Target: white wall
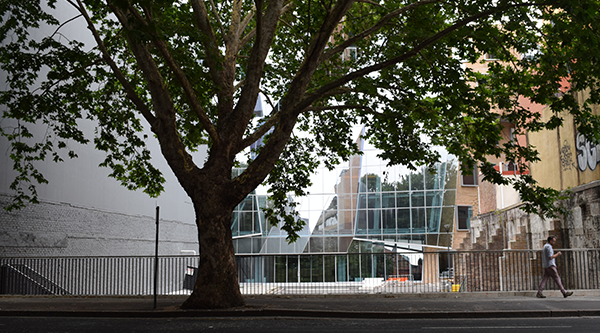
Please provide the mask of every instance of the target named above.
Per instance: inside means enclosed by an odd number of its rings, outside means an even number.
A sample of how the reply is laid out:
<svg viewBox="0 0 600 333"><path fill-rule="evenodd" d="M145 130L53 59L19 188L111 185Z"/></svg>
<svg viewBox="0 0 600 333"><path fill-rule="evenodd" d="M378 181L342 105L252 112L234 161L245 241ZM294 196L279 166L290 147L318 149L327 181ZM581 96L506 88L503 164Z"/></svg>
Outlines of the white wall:
<svg viewBox="0 0 600 333"><path fill-rule="evenodd" d="M161 218L194 223L194 213L191 203L162 156L156 139L150 134L147 143L153 157L153 164L160 169L166 179L165 192L155 200L140 191L130 191L123 187L115 180L108 177L110 170L98 167L105 157L105 153L94 149L92 144L84 146L70 142L70 146L80 157L72 160L67 157L64 163L44 162L39 163L38 168L49 181L49 185L37 185L40 200L49 202L62 203L120 213L153 216L157 205L161 206ZM12 169L9 146L6 138L0 138L0 194L15 194L9 187L16 174ZM64 38L84 40L93 48L93 39L83 19L79 18L60 29ZM59 1L56 16L62 23L77 14L65 1ZM93 140L94 124L89 121L80 121L81 125L88 139ZM206 157L206 149L201 149L194 157L195 162L201 165ZM35 32L33 36L42 37L53 33L56 28L45 28ZM46 132L46 127L38 125L31 130L36 137L42 137ZM0 89L6 89L5 74L0 72ZM3 120L1 126L5 127L11 123ZM0 112L4 111L0 105Z"/></svg>

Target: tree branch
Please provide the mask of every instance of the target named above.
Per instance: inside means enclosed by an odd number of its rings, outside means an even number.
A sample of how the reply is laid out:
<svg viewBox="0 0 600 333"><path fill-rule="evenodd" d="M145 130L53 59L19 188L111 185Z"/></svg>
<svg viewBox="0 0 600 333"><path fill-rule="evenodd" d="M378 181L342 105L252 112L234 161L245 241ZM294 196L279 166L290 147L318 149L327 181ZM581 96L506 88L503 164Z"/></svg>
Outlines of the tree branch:
<svg viewBox="0 0 600 333"><path fill-rule="evenodd" d="M308 96L300 103L296 105L297 110L303 110L310 106L315 101L334 89L340 87L353 80L364 76L376 71L389 67L407 60L418 54L422 50L434 43L440 39L474 21L509 8L513 8L536 5L531 3L517 4L502 7L498 7L482 12L476 14L472 16L459 21L422 42L409 51L401 55L392 58L388 60L350 73L343 77L333 81L323 86Z"/></svg>
<svg viewBox="0 0 600 333"><path fill-rule="evenodd" d="M241 10L242 0L234 0L233 5L231 11L231 22L229 27L229 31L225 37L226 53L226 57L230 56L232 53L235 54L237 50L237 46L239 43L240 30L241 18Z"/></svg>
<svg viewBox="0 0 600 333"><path fill-rule="evenodd" d="M358 41L363 39L369 36L375 32L379 30L388 22L392 19L403 13L421 6L433 3L442 2L439 0L425 0L417 2L411 4L395 10L389 13L382 18L374 25L360 33L345 40L340 44L329 50L323 55L322 60L326 60L330 58L334 55L342 52L348 47L352 45Z"/></svg>
<svg viewBox="0 0 600 333"><path fill-rule="evenodd" d="M258 27L256 39L249 57L246 72L245 83L232 115L226 118L226 122L231 124L233 131L237 137L241 138L245 131L248 123L253 116L253 112L254 108L260 88L260 81L262 77L265 61L273 41L278 24L278 20L281 15L283 8L283 0L277 1L270 1L263 16L261 11L257 11L257 21ZM232 152L237 153L240 144L234 146Z"/></svg>
<svg viewBox="0 0 600 333"><path fill-rule="evenodd" d="M218 143L220 139L214 125L209 118L201 104L199 103L197 95L187 77L181 68L176 62L169 51L168 47L164 41L157 38L155 38L153 42L174 74L176 79L180 84L192 109L198 118L203 127L204 127L213 141L213 142Z"/></svg>
<svg viewBox="0 0 600 333"><path fill-rule="evenodd" d="M222 36L225 36L225 30L223 25L220 19L219 14L217 10L217 8L214 2L214 0L209 0L213 14L215 17L216 22L217 20L218 26Z"/></svg>
<svg viewBox="0 0 600 333"><path fill-rule="evenodd" d="M238 39L240 35L241 36L243 32L247 27L251 20L254 15L256 15L257 11L256 7L254 7L252 11L248 14L245 17L242 21L239 27L238 35ZM256 29L252 29L249 33L240 40L239 48L238 51L246 44L248 40L249 40L248 35L255 35L256 31ZM258 25L257 28L260 28L260 25ZM246 40L246 42L243 41Z"/></svg>
<svg viewBox="0 0 600 333"><path fill-rule="evenodd" d="M218 48L218 44L210 23L204 2L197 0L191 0L194 14L194 18L198 27L205 37L201 40L207 52L205 61L210 71L211 77L217 86L219 92L225 86L224 79L219 70L219 63L223 58Z"/></svg>
<svg viewBox="0 0 600 333"><path fill-rule="evenodd" d="M155 34L153 34L152 39L153 43L159 51L167 64L172 71L176 79L179 83L189 103L192 110L196 115L202 125L206 130L213 141L213 142L218 143L219 139L216 129L208 117L204 109L200 103L192 86L187 77L170 52L166 43ZM146 17L148 21L153 22L152 14L145 10ZM141 24L148 25L145 21L134 12Z"/></svg>
<svg viewBox="0 0 600 333"><path fill-rule="evenodd" d="M235 152L238 153L258 140L267 133L270 129L274 127L280 119L280 113L276 112L269 117L256 131L242 140L235 149Z"/></svg>
<svg viewBox="0 0 600 333"><path fill-rule="evenodd" d="M84 6L80 0L76 0L77 4L70 0L66 0L82 14L88 24L88 28L91 32L101 52L105 62L107 63L125 90L128 97L141 113L151 126L155 125L156 119L149 108L137 94L134 88L126 78L109 54L101 38Z"/></svg>
<svg viewBox="0 0 600 333"><path fill-rule="evenodd" d="M332 106L316 107L312 106L307 108L302 111L305 112L317 112L329 110L338 110L357 109L364 110L371 114L379 116L383 116L383 113L378 112L369 107L360 105L340 105L338 106Z"/></svg>

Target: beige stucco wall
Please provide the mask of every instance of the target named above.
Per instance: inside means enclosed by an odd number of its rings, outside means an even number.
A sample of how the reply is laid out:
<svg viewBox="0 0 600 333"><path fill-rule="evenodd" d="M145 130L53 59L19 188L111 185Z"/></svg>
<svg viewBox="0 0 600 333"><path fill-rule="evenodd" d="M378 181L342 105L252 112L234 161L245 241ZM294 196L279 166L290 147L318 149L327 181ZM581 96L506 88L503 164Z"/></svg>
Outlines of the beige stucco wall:
<svg viewBox="0 0 600 333"><path fill-rule="evenodd" d="M539 150L540 161L531 165L532 176L543 186L561 190L577 187L600 179L600 154L598 146L591 145L583 137L578 134L573 118L570 114L560 114L564 121L562 126L555 130L551 130L528 134L529 142ZM547 121L552 115L552 111L547 107L542 110L542 120ZM594 114L599 115L598 106L594 106L592 110ZM585 93L579 93L576 98L583 100Z"/></svg>

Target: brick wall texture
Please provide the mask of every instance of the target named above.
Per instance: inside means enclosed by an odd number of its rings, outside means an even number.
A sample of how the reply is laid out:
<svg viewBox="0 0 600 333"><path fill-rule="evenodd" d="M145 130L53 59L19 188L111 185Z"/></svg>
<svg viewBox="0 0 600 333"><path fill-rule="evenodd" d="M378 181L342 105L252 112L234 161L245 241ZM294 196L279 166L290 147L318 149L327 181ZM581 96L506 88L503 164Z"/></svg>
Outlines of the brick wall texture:
<svg viewBox="0 0 600 333"><path fill-rule="evenodd" d="M94 256L112 256L155 255L156 219L150 211L148 216L130 215L75 206L68 204L43 202L38 204L31 204L21 210L10 212L0 209L0 257ZM159 255L177 255L182 250L193 250L198 252L197 230L193 221L185 222L159 219ZM0 195L0 207L6 206L11 199L10 196Z"/></svg>

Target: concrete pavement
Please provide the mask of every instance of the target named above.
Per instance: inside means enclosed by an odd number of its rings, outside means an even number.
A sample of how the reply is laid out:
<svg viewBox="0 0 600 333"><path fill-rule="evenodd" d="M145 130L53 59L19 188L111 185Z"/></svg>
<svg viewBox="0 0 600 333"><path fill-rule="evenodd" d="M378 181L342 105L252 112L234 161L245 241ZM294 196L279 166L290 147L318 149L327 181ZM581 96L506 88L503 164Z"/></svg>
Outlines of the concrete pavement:
<svg viewBox="0 0 600 333"><path fill-rule="evenodd" d="M74 317L251 317L319 317L342 318L385 318L389 319L424 318L487 318L600 316L600 290L575 290L574 295L566 299L557 291L546 291L547 299L537 299L534 292L483 292L457 293L346 295L304 296L247 296L245 307L223 310L182 310L178 307L188 296L158 296L155 310L153 297L55 297L33 296L0 296L0 316L51 316Z"/></svg>

